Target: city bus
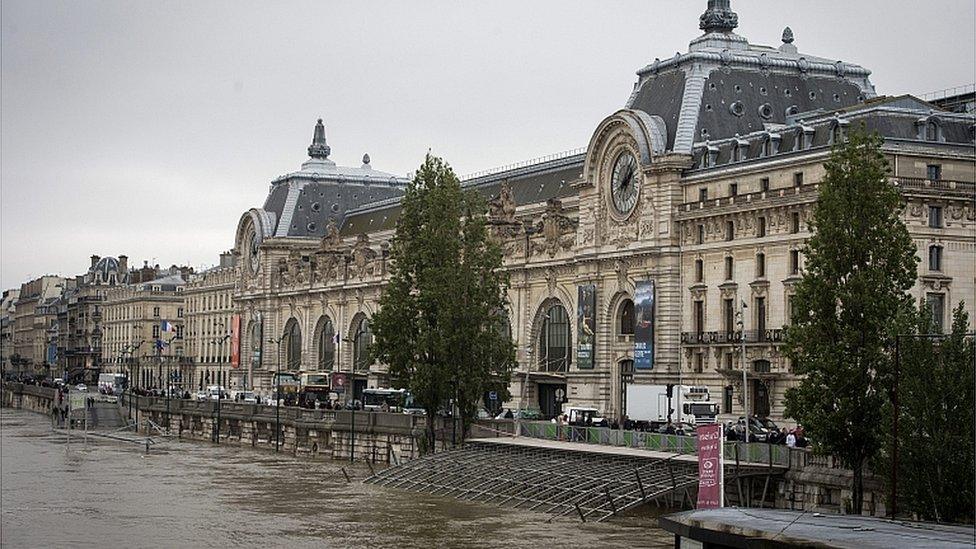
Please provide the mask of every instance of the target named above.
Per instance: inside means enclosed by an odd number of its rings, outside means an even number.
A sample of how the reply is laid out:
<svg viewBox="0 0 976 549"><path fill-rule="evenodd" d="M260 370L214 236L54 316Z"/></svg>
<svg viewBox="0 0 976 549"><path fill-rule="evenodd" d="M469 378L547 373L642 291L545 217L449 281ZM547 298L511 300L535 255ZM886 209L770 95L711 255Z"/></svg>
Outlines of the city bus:
<svg viewBox="0 0 976 549"><path fill-rule="evenodd" d="M297 396L301 387L299 374L289 372L281 372L272 374L272 390L275 390L280 387L281 394L281 398L286 398L288 394Z"/></svg>
<svg viewBox="0 0 976 549"><path fill-rule="evenodd" d="M298 400L300 406L311 408L315 407L317 401L320 407L329 401L331 392L329 374L324 372L304 372L300 374L301 385Z"/></svg>
<svg viewBox="0 0 976 549"><path fill-rule="evenodd" d="M422 413L422 409L420 409L414 401L412 395L405 389L376 388L363 390L363 409L370 411L381 411L385 403L389 412Z"/></svg>

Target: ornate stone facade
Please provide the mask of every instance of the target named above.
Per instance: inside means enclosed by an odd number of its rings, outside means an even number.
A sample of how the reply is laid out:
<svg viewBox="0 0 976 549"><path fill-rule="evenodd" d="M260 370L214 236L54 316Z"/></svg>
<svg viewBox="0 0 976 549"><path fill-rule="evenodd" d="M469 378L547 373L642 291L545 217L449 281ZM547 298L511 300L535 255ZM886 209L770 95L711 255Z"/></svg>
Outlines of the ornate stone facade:
<svg viewBox="0 0 976 549"><path fill-rule="evenodd" d="M706 385L727 418L743 412L742 368L747 369L749 409L781 419L783 391L797 380L782 352L782 330L789 317L789 297L802 274L802 250L825 159L853 123L882 132L893 178L909 202L904 217L923 257L916 297L942 302L944 320L955 303L963 299L974 318L974 159L971 115L932 112L932 106L909 96L877 99L865 68L797 54L790 31L779 49L752 46L731 31L737 21L727 2L709 2L706 34L694 40L688 53L644 67L626 108L611 114L596 127L584 153L574 153L465 180L464 185L486 195L491 233L501 242L510 279L508 316L518 361L507 408L536 408L549 415L567 403L596 406L611 418L626 414L626 383ZM320 237L296 237L281 227L290 214L276 209L272 195L265 207L242 215L234 250L239 256L234 300L244 319L244 346L249 377L259 389L270 389L271 373L281 364L346 373L361 387L390 385L384 365L363 363L363 346L369 343L368 320L375 310L387 275L387 251L400 209L396 197L348 209L325 225ZM634 369L634 298L639 283L654 281L653 369ZM576 361L578 287L593 284L597 302L593 369L580 369ZM361 194L367 183L351 171L338 192ZM932 246L940 248L938 264L929 265ZM736 315L742 302L748 307L741 326ZM626 193L627 200L614 200L614 192Z"/></svg>

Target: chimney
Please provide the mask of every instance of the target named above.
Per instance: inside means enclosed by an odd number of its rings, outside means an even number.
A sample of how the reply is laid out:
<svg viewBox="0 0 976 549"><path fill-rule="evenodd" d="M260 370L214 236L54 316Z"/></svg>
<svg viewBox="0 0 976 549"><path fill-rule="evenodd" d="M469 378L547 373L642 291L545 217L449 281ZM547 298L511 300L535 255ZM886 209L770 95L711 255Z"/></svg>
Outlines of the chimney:
<svg viewBox="0 0 976 549"><path fill-rule="evenodd" d="M92 255L91 257L90 255L91 263L91 267L94 268L98 262L100 258L98 255Z"/></svg>
<svg viewBox="0 0 976 549"><path fill-rule="evenodd" d="M231 267L235 266L235 259L234 255L232 251L227 251L220 254L220 267L224 268Z"/></svg>
<svg viewBox="0 0 976 549"><path fill-rule="evenodd" d="M128 271L127 259L128 259L126 255L119 255L118 258L119 271L119 275L122 276Z"/></svg>

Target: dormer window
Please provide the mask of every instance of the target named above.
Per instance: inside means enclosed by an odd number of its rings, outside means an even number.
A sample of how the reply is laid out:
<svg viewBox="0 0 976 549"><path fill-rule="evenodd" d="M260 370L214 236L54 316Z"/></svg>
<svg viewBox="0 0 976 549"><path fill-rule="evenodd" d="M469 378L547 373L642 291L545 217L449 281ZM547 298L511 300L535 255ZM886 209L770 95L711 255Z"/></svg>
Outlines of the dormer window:
<svg viewBox="0 0 976 549"><path fill-rule="evenodd" d="M838 145L844 142L846 134L846 128L848 125L848 121L837 119L832 124L830 132L830 145Z"/></svg>
<svg viewBox="0 0 976 549"><path fill-rule="evenodd" d="M732 154L732 162L738 162L743 161L747 158L749 143L748 145L748 141L738 139L733 143Z"/></svg>
<svg viewBox="0 0 976 549"><path fill-rule="evenodd" d="M776 134L768 134L765 138L762 145L762 156L767 157L772 156L778 153L779 148L780 136Z"/></svg>
<svg viewBox="0 0 976 549"><path fill-rule="evenodd" d="M920 119L916 122L917 130L917 139L932 142L940 142L944 140L941 120L936 116L932 115Z"/></svg>
<svg viewBox="0 0 976 549"><path fill-rule="evenodd" d="M814 128L804 126L800 126L796 131L795 135L794 150L797 151L809 149L812 143L812 138L815 131Z"/></svg>

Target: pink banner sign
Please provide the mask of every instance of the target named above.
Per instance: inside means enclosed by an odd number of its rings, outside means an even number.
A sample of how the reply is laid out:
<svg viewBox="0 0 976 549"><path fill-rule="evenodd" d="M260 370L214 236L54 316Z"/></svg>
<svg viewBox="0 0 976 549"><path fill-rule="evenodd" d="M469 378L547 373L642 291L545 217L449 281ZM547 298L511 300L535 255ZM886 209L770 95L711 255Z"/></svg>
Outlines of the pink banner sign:
<svg viewBox="0 0 976 549"><path fill-rule="evenodd" d="M724 440L723 425L719 424L697 426L698 459L699 471L699 484L697 504L697 509L710 509L724 507L724 470L723 447Z"/></svg>

